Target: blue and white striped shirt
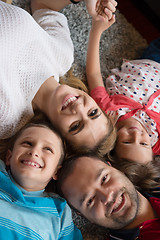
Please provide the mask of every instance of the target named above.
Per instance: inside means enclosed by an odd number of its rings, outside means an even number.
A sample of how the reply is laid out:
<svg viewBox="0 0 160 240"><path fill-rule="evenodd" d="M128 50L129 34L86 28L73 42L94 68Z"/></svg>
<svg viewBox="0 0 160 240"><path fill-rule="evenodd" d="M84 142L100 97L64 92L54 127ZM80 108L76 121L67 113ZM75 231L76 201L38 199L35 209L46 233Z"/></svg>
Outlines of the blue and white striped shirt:
<svg viewBox="0 0 160 240"><path fill-rule="evenodd" d="M0 159L0 240L32 240L30 239L39 240L79 240L83 239L81 233L73 223L72 218L71 210L67 204L65 200L54 194L48 196L44 191L32 192L26 191L17 185L5 169L5 165Z"/></svg>

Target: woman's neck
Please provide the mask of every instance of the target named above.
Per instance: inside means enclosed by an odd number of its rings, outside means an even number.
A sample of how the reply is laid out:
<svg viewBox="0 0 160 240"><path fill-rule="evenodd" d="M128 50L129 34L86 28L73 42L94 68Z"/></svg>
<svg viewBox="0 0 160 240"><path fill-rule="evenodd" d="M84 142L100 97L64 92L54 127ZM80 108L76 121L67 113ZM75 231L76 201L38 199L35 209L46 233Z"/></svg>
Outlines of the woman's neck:
<svg viewBox="0 0 160 240"><path fill-rule="evenodd" d="M53 78L55 77L50 77L43 83L37 92L32 101L32 105L33 109L34 110L38 109L45 113L47 116L49 111L48 107L49 105L50 99L53 93L60 84Z"/></svg>

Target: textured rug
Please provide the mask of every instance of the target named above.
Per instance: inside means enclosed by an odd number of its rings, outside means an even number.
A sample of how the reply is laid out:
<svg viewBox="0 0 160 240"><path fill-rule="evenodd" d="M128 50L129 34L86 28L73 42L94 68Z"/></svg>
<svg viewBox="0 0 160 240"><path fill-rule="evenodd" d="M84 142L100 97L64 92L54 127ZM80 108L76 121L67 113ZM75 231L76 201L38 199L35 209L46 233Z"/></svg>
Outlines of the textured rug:
<svg viewBox="0 0 160 240"><path fill-rule="evenodd" d="M135 29L118 10L116 13L116 22L113 26L103 33L101 40L101 65L103 76L106 77L109 73L112 68L119 67L121 65L123 58L128 59L135 59L141 56L141 54L147 46L147 42ZM68 6L62 11L67 17L75 50L75 58L73 66L74 70L74 74L83 80L85 80L85 64L87 48L87 44L89 31L91 24L91 19L86 10L83 2L76 5L72 4ZM73 211L73 217L77 226L80 228L83 233L85 240L105 240L107 232L105 229L98 227L91 223L90 223L75 213ZM29 0L13 0L13 4L23 8L29 11Z"/></svg>

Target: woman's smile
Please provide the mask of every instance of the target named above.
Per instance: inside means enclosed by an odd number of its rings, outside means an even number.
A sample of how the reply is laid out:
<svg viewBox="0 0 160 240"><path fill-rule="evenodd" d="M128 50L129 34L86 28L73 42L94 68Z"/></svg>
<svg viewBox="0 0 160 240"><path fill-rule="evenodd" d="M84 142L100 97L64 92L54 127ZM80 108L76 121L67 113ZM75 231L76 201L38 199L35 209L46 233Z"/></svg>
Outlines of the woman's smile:
<svg viewBox="0 0 160 240"><path fill-rule="evenodd" d="M77 96L72 95L69 95L65 96L65 97L63 101L62 108L61 110L64 110L65 109L71 104L78 100L79 97Z"/></svg>

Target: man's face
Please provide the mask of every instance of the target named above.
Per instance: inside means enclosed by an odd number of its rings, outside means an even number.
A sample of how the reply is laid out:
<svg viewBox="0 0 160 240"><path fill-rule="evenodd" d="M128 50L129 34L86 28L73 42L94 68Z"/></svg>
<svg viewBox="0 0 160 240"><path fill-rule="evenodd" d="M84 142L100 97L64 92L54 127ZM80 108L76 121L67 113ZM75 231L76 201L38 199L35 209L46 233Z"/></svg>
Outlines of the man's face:
<svg viewBox="0 0 160 240"><path fill-rule="evenodd" d="M62 191L65 197L71 205L84 215L90 221L107 228L114 229L120 229L126 226L134 220L137 214L139 207L139 201L138 194L133 185L126 176L119 171L103 162L97 159L93 159L88 157L81 157L76 160L77 161L73 172L69 175L65 181L62 186Z"/></svg>

